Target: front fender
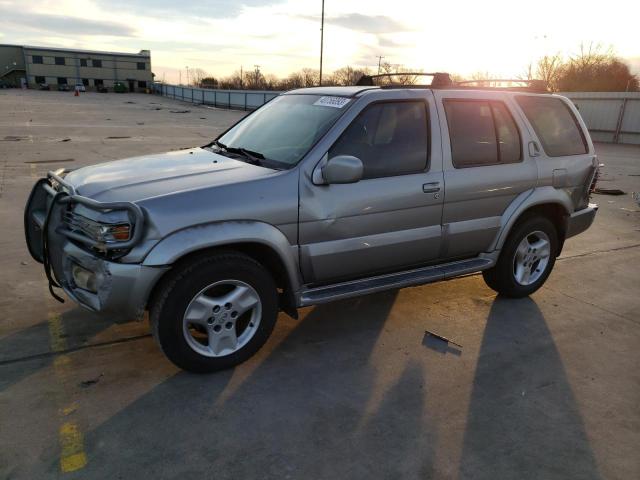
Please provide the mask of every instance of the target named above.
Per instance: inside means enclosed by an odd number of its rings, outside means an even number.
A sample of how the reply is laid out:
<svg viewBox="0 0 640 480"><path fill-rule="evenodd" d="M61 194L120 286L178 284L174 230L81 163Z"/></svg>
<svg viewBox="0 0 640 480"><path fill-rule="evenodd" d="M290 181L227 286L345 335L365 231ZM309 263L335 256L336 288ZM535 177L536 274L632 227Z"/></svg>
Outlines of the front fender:
<svg viewBox="0 0 640 480"><path fill-rule="evenodd" d="M495 251L501 249L511 229L515 223L525 211L538 205L547 204L556 204L562 207L568 215L573 211L573 205L569 196L564 190L558 189L551 186L545 186L523 192L515 198L502 215L500 223L501 226L496 236L488 251Z"/></svg>
<svg viewBox="0 0 640 480"><path fill-rule="evenodd" d="M214 223L198 225L174 232L163 239L155 245L147 255L142 264L146 266L158 266L171 265L186 254L207 248L243 243L259 243L271 248L278 254L286 270L293 292L300 289L301 281L298 264L297 246L291 245L281 231L272 225L263 222L249 221L226 221Z"/></svg>

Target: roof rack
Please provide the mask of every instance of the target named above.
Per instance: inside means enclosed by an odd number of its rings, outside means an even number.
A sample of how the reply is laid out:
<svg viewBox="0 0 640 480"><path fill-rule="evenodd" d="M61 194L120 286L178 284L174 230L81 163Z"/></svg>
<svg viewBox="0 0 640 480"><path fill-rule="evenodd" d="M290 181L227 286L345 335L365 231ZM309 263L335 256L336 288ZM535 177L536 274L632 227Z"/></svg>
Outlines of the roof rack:
<svg viewBox="0 0 640 480"><path fill-rule="evenodd" d="M454 84L448 73L440 72L431 73L417 72L401 72L397 73L389 73L374 75L362 75L356 84L358 86L375 86L377 85L383 88L441 88L455 85ZM418 84L394 83L391 77L418 77L421 76L428 76L433 78L429 84ZM379 85L374 81L382 78L386 78L388 83L383 83Z"/></svg>
<svg viewBox="0 0 640 480"><path fill-rule="evenodd" d="M471 80L455 82L455 85L461 87L477 89L494 89L513 90L540 93L548 93L546 82L542 80L534 79L530 80L516 79L482 79L480 80Z"/></svg>

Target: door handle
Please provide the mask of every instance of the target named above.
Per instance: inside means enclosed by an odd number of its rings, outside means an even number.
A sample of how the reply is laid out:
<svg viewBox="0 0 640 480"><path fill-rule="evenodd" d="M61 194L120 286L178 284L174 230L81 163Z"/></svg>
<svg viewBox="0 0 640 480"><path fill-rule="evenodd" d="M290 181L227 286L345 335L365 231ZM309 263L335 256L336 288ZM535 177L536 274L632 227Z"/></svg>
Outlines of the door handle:
<svg viewBox="0 0 640 480"><path fill-rule="evenodd" d="M423 189L423 193L432 193L439 192L440 190L440 183L438 182L430 182L432 183L427 183L423 184L422 189Z"/></svg>

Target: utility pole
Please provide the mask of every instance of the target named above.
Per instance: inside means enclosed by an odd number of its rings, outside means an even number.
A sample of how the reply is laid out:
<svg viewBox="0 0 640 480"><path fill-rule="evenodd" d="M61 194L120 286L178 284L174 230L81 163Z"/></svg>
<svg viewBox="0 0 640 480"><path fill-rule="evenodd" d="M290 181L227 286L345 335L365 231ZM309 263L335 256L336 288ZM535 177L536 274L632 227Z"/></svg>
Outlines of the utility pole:
<svg viewBox="0 0 640 480"><path fill-rule="evenodd" d="M319 82L320 87L322 85L322 81L323 59L323 41L324 19L324 0L322 0L321 26L321 35L320 56Z"/></svg>
<svg viewBox="0 0 640 480"><path fill-rule="evenodd" d="M379 55L378 58L379 59L378 64L378 75L380 74L381 68L381 59L386 57Z"/></svg>
<svg viewBox="0 0 640 480"><path fill-rule="evenodd" d="M187 86L189 86L189 68L190 67L186 66L186 70Z"/></svg>
<svg viewBox="0 0 640 480"><path fill-rule="evenodd" d="M240 89L244 88L243 87L243 67L241 64L240 71Z"/></svg>

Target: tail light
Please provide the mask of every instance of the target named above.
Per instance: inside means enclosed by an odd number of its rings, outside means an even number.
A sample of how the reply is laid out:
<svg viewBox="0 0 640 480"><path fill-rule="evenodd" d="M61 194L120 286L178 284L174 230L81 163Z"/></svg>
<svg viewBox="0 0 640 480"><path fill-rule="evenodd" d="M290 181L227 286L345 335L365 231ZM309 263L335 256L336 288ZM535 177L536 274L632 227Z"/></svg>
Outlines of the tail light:
<svg viewBox="0 0 640 480"><path fill-rule="evenodd" d="M604 164L599 164L595 167L595 171L593 175L592 180L589 187L589 194L591 194L595 191L599 177L600 173L600 168L604 166Z"/></svg>

